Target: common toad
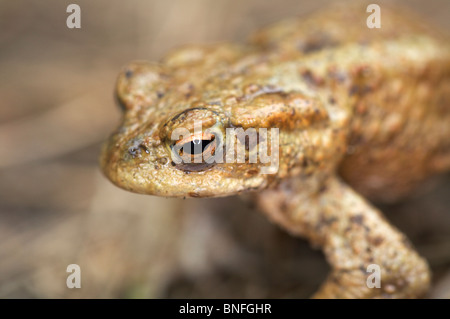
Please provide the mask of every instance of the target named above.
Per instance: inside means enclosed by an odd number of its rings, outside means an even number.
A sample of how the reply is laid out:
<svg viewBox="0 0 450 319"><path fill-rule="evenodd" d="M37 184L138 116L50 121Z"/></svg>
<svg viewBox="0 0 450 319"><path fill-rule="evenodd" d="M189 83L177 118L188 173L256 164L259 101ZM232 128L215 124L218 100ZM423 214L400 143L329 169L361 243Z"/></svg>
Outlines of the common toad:
<svg viewBox="0 0 450 319"><path fill-rule="evenodd" d="M118 77L116 92L119 103L124 111L123 123L104 145L100 164L106 176L116 185L133 192L169 197L217 197L252 192L261 210L290 233L304 237L323 250L332 268L329 277L316 294L316 298L398 298L423 296L428 290L430 275L426 261L417 254L403 234L393 227L369 201L394 202L406 196L425 179L450 169L450 48L448 40L437 31L413 18L382 8L382 28L367 29L365 7L334 7L305 18L286 20L257 32L243 45L225 43L186 46L167 55L160 63L134 62L125 67ZM232 129L256 129L256 138L237 138L230 148L226 141ZM381 272L381 288L368 288L369 265L379 265ZM225 157L239 146L243 147L242 161L207 161L219 152ZM250 158L264 144L276 165L265 171L269 164L259 159L251 163ZM189 134L181 136L173 133L179 128L187 129ZM194 128L200 122L201 130Z"/></svg>

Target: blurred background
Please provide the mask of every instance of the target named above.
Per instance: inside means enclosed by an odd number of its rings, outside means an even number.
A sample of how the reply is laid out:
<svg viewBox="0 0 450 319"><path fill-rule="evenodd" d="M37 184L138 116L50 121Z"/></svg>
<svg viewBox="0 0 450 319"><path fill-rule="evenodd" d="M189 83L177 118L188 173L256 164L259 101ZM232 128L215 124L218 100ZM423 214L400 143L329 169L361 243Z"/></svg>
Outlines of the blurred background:
<svg viewBox="0 0 450 319"><path fill-rule="evenodd" d="M167 298L178 297L267 298L307 298L327 275L328 267L321 253L311 249L305 241L290 237L264 219L246 198L178 200L132 194L115 187L100 174L98 158L101 143L120 122L120 112L113 99L114 82L120 68L129 61L137 59L159 60L165 52L183 44L224 41L243 41L253 30L286 17L304 15L328 5L329 1L269 0L184 0L162 1L76 0L16 1L0 0L0 298ZM421 254L428 258L434 273L431 297L450 297L450 178L448 174L440 178L435 188L428 188L404 202L391 206L381 207L391 221L408 235ZM419 12L437 26L450 32L450 1L417 1L375 1L382 7L384 3L399 3ZM71 2L81 6L81 29L68 29L66 8ZM68 289L66 266L75 263L81 266L81 289Z"/></svg>

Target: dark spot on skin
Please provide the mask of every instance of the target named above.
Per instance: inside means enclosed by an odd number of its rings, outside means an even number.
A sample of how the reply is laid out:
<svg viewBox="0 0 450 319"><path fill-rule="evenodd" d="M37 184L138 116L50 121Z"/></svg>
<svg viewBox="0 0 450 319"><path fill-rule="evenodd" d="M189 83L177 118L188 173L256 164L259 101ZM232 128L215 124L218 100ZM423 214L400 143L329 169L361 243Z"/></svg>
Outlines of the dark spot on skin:
<svg viewBox="0 0 450 319"><path fill-rule="evenodd" d="M355 215L350 217L350 221L353 223L355 223L359 225L363 225L364 217L365 216L358 214L360 215Z"/></svg>
<svg viewBox="0 0 450 319"><path fill-rule="evenodd" d="M128 79L132 77L133 73L133 71L131 70L126 70L125 75L126 78Z"/></svg>
<svg viewBox="0 0 450 319"><path fill-rule="evenodd" d="M279 210L283 213L286 213L288 209L288 207L286 201L281 201L279 206Z"/></svg>
<svg viewBox="0 0 450 319"><path fill-rule="evenodd" d="M384 241L384 238L380 236L376 236L375 238L370 238L369 240L372 245L377 246L381 245Z"/></svg>
<svg viewBox="0 0 450 319"><path fill-rule="evenodd" d="M157 93L157 98L160 99L163 97L164 97L164 93L159 91Z"/></svg>
<svg viewBox="0 0 450 319"><path fill-rule="evenodd" d="M159 158L155 161L158 163L162 165L166 165L168 163L168 159L163 157L164 158Z"/></svg>
<svg viewBox="0 0 450 319"><path fill-rule="evenodd" d="M338 276L334 275L330 278L330 282L331 281L337 284L340 284L340 281Z"/></svg>
<svg viewBox="0 0 450 319"><path fill-rule="evenodd" d="M322 193L326 191L327 190L327 186L325 185L321 185L318 191L320 193Z"/></svg>
<svg viewBox="0 0 450 319"><path fill-rule="evenodd" d="M303 164L301 164L303 168L306 168L308 165L308 159L307 158L303 158L302 163Z"/></svg>
<svg viewBox="0 0 450 319"><path fill-rule="evenodd" d="M187 98L187 99L191 97L194 90L194 85L191 83L190 82L187 86L187 92L185 89L185 98Z"/></svg>
<svg viewBox="0 0 450 319"><path fill-rule="evenodd" d="M357 95L362 96L363 96L372 91L372 88L368 86L364 85L365 86L353 85L352 85L349 90L349 96Z"/></svg>
<svg viewBox="0 0 450 319"><path fill-rule="evenodd" d="M338 220L336 217L332 217L328 218L324 217L322 213L320 219L315 228L316 228L316 231L321 231L319 230L326 226L329 226Z"/></svg>
<svg viewBox="0 0 450 319"><path fill-rule="evenodd" d="M350 88L349 92L349 96L352 96L356 94L359 90L358 86L354 85L353 84Z"/></svg>
<svg viewBox="0 0 450 319"><path fill-rule="evenodd" d="M329 103L334 105L336 103L336 99L334 97L330 96L328 100Z"/></svg>
<svg viewBox="0 0 450 319"><path fill-rule="evenodd" d="M301 73L303 78L309 85L313 86L317 86L321 85L323 81L317 77L309 70L306 70Z"/></svg>
<svg viewBox="0 0 450 319"><path fill-rule="evenodd" d="M364 143L364 140L362 136L360 135L356 135L355 133L355 136L352 136L349 141L349 145L354 148L349 151L352 151L354 153L356 150L356 146L360 145Z"/></svg>
<svg viewBox="0 0 450 319"><path fill-rule="evenodd" d="M194 192L190 192L187 194L191 197L195 197L193 198L200 197L200 196L198 193Z"/></svg>
<svg viewBox="0 0 450 319"><path fill-rule="evenodd" d="M251 169L247 171L246 174L246 175L250 177L251 176L257 175L259 172L259 170L257 169Z"/></svg>
<svg viewBox="0 0 450 319"><path fill-rule="evenodd" d="M170 166L176 166L176 165L172 160L170 164L172 165Z"/></svg>
<svg viewBox="0 0 450 319"><path fill-rule="evenodd" d="M308 83L313 84L314 84L313 75L312 77L312 72L310 70L306 70L302 72L302 76L304 80L305 79Z"/></svg>
<svg viewBox="0 0 450 319"><path fill-rule="evenodd" d="M322 50L323 49L332 47L337 45L338 43L329 35L325 33L316 33L318 34L311 35L310 38L305 41L301 42L298 46L298 50L306 54Z"/></svg>
<svg viewBox="0 0 450 319"><path fill-rule="evenodd" d="M362 95L364 95L371 92L372 90L372 88L368 86L364 86L362 91Z"/></svg>

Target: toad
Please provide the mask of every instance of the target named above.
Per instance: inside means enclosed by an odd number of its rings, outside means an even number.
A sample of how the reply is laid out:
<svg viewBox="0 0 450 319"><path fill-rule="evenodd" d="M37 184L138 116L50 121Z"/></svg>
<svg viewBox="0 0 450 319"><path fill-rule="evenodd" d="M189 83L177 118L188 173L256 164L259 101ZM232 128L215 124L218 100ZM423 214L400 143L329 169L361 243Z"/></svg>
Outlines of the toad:
<svg viewBox="0 0 450 319"><path fill-rule="evenodd" d="M122 71L117 79L116 96L123 111L123 121L102 148L101 164L104 174L116 185L132 192L167 197L208 197L229 196L250 192L260 208L270 219L290 233L308 239L314 246L322 249L332 270L314 298L412 298L424 296L429 286L430 274L427 262L418 254L405 236L388 222L371 202L395 202L405 197L429 177L450 169L450 48L448 40L436 30L416 18L383 8L381 29L368 29L365 8L333 7L307 17L286 20L256 32L245 45L227 43L185 46L168 54L158 63L139 61L130 63ZM378 269L381 284L373 288L368 269Z"/></svg>

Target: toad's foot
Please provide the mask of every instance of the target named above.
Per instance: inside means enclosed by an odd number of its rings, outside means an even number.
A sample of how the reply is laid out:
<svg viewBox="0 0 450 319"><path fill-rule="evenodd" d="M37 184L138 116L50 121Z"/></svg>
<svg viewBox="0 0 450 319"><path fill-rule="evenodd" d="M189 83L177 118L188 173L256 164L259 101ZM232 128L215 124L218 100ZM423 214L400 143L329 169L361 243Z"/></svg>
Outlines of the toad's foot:
<svg viewBox="0 0 450 319"><path fill-rule="evenodd" d="M332 268L331 274L314 297L319 298L411 298L423 296L429 289L430 274L427 263L417 254L407 241L406 237L388 223L378 211L342 182L336 179L330 179L321 184L299 179L293 179L283 183L275 189L262 192L257 196L260 206L270 218L293 234L307 237L313 244L322 248ZM368 266L374 264L380 266L380 288L369 288L367 282L373 283L373 271L368 271Z"/></svg>

